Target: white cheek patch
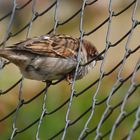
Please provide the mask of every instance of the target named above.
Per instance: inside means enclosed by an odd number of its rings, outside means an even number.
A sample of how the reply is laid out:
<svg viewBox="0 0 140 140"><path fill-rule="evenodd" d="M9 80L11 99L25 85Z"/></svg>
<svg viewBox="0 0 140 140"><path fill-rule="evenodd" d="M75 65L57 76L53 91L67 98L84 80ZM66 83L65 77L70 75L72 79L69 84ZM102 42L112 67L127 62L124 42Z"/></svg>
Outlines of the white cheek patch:
<svg viewBox="0 0 140 140"><path fill-rule="evenodd" d="M45 36L44 35L43 39L47 40L51 38L49 36Z"/></svg>
<svg viewBox="0 0 140 140"><path fill-rule="evenodd" d="M93 68L96 64L96 60L95 59L92 63Z"/></svg>

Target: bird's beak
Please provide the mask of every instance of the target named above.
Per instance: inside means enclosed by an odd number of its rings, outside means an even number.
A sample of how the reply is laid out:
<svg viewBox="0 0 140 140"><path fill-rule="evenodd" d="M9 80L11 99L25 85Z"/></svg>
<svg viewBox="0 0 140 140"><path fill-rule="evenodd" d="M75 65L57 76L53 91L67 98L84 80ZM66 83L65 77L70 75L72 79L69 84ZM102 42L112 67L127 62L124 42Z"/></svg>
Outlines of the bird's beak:
<svg viewBox="0 0 140 140"><path fill-rule="evenodd" d="M103 60L105 58L101 55L97 57L97 61Z"/></svg>

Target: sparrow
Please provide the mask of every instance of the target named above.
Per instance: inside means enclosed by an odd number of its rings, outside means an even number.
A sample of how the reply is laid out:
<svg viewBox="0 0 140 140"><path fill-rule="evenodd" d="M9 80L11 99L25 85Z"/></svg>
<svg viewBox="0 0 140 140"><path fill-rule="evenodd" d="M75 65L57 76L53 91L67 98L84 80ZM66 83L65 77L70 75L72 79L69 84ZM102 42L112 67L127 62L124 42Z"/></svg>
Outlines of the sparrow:
<svg viewBox="0 0 140 140"><path fill-rule="evenodd" d="M16 65L20 69L21 73L25 78L35 80L42 81L46 81L61 80L59 79L64 78L68 81L69 81L73 78L74 74L78 61L77 59L78 53L80 47L81 45L80 54L80 65L77 74L76 80L83 78L91 69L93 69L96 64L96 62L103 59L103 57L101 56L97 57L99 54L97 50L94 45L90 42L84 39L83 38L82 42L80 46L80 39L78 38L74 38L68 35L58 34L60 35L53 34L49 35L49 34L45 35L42 35L38 37L29 38L25 40L10 46L4 48L0 48L0 57L2 57L8 60L12 63ZM93 58L97 58L95 60L90 63L86 65L83 64L85 64L93 59Z"/></svg>

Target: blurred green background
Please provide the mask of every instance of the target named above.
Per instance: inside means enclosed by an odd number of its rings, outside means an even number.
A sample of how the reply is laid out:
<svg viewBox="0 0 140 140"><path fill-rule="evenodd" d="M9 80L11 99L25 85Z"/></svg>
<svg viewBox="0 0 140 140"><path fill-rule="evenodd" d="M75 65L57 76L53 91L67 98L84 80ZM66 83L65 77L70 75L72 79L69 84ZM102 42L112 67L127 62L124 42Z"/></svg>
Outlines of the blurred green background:
<svg viewBox="0 0 140 140"><path fill-rule="evenodd" d="M86 7L84 12L83 25L83 30L87 33L96 27L108 17L108 1L103 1L99 0L92 5ZM47 139L55 134L65 126L65 118L68 106L68 104L55 113L45 117L41 125L40 136L39 134L41 140ZM16 127L20 130L28 125L39 117L40 117L42 111L43 95L42 95L20 109L18 114ZM67 100L70 96L71 92L71 86L66 82L64 81L56 85L51 86L48 91L46 106L47 112L50 112ZM116 17L112 17L111 29L110 42L114 43L120 39L126 32L128 32L132 25L131 16L134 5L133 4L128 10ZM81 95L73 99L69 118L73 121L87 109L92 105L92 98L97 88L97 84L92 87ZM54 17L55 7L54 7L45 14L37 18L33 23L30 32L29 37L45 34L51 30L54 26ZM6 94L0 96L0 119L17 107L18 99L19 85ZM109 50L104 65L104 70L106 73L112 69L117 63L121 61L124 55L127 38ZM0 71L0 89L5 90L18 80L21 76L17 66L10 64ZM59 4L59 9L58 18L60 23L67 19L82 7L82 0L61 0ZM16 12L12 25L11 32L14 33L18 31L32 19L32 1L23 9ZM106 47L107 22L95 32L84 38L92 42L100 52ZM23 93L22 98L26 101L34 96L45 87L44 83L37 81L29 80L25 79L23 83ZM114 72L103 79L97 98L97 102L99 102L109 95L113 85L117 79L118 70L117 68ZM61 33L70 35L76 37L80 36L79 26L80 22L80 15L77 16L65 24L57 28L56 33ZM84 79L76 82L75 88L77 94L96 80L100 74L101 61L96 66L94 70L89 73ZM87 120L91 112L90 111L76 123L68 128L66 135L66 140L77 139ZM126 118L116 130L113 139L116 140L122 139L130 130L135 120L135 112L131 116ZM140 55L140 50L130 56L126 61L121 75L123 79L133 72ZM0 122L0 140L5 140L9 138L12 132L12 127L14 114L4 121ZM110 101L111 105L115 106L118 103L124 98L131 84L130 78L115 94ZM128 113L140 104L140 89L137 89L127 102L125 109ZM105 103L96 106L94 116L89 125L89 130L95 127L99 122L106 107ZM112 128L113 125L120 112L120 107L118 107L101 127L101 131L103 134ZM14 140L35 139L38 123L26 131L17 135ZM13 6L11 0L0 1L0 17L2 17L12 10ZM139 34L140 36L140 28L138 25L134 30L129 47L132 50L140 44ZM43 11L53 3L53 0L36 0L35 10L39 13ZM113 11L118 12L132 2L131 0L117 0L119 1L114 1L112 7ZM19 41L26 39L27 29L14 37L10 38L6 43L6 45L10 45ZM10 17L0 21L0 37L2 42L6 32L10 19ZM135 18L140 22L140 5L138 5ZM140 134L138 129L134 134L133 139L136 140L140 139ZM22 5L28 0L17 0L18 7ZM140 83L140 72L138 72L135 79L136 83ZM94 132L87 137L88 140L93 139L96 133ZM62 134L55 138L56 139L61 139ZM108 136L104 138L108 140Z"/></svg>

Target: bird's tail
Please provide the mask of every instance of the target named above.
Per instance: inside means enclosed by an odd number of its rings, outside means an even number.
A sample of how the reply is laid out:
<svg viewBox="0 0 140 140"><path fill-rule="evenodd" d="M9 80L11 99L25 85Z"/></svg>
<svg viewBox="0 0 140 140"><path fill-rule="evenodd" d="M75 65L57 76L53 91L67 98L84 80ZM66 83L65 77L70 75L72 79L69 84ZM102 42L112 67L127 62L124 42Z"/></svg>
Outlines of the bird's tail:
<svg viewBox="0 0 140 140"><path fill-rule="evenodd" d="M22 55L21 52L17 51L11 47L8 47L4 48L0 48L0 57L4 58L8 60L18 66L23 65L23 63L27 63L25 62L29 59L27 55Z"/></svg>
<svg viewBox="0 0 140 140"><path fill-rule="evenodd" d="M11 56L12 52L11 54L10 50L4 48L0 48L0 57L2 57L9 60Z"/></svg>

